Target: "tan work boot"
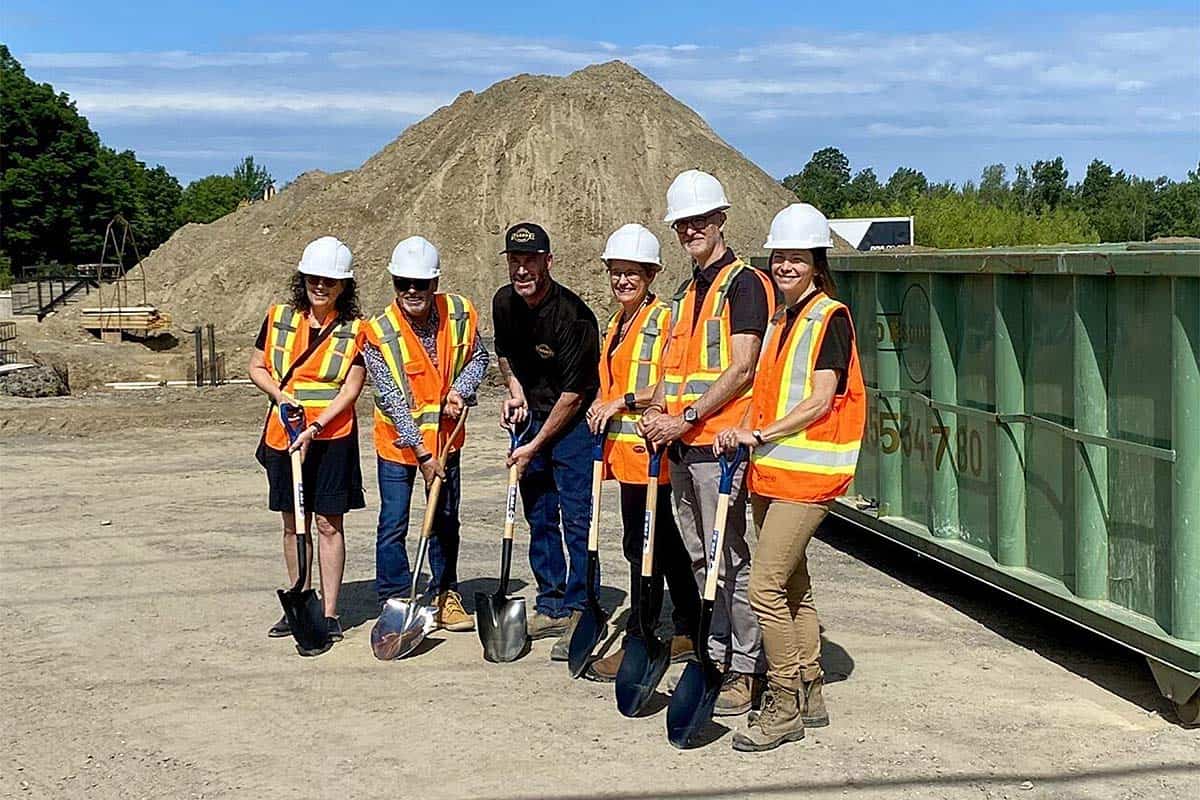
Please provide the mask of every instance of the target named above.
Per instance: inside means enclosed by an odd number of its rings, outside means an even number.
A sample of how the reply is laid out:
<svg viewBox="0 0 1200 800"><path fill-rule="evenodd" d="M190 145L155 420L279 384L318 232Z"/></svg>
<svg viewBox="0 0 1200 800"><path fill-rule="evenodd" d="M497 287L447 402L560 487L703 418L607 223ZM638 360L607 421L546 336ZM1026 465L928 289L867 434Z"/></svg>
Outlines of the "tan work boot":
<svg viewBox="0 0 1200 800"><path fill-rule="evenodd" d="M575 610L570 613L565 630L553 646L550 656L551 661L567 661L568 659L571 639L582 615L582 611Z"/></svg>
<svg viewBox="0 0 1200 800"><path fill-rule="evenodd" d="M731 671L725 677L713 711L713 716L736 716L748 712L755 704L762 694L763 680L761 676Z"/></svg>
<svg viewBox="0 0 1200 800"><path fill-rule="evenodd" d="M551 617L540 611L535 611L527 620L527 632L530 639L535 640L552 637L559 636L567 630L569 617Z"/></svg>
<svg viewBox="0 0 1200 800"><path fill-rule="evenodd" d="M671 663L682 663L687 661L694 660L694 645L693 640L689 637L681 635L676 635L672 637L670 645Z"/></svg>
<svg viewBox="0 0 1200 800"><path fill-rule="evenodd" d="M452 590L447 590L437 595L434 605L435 609L434 621L437 626L446 630L455 632L475 630L475 623L473 617L467 614L462 604L462 598L459 592Z"/></svg>
<svg viewBox="0 0 1200 800"><path fill-rule="evenodd" d="M592 662L585 673L585 677L600 682L614 682L623 659L624 653L623 648L619 648L606 656Z"/></svg>
<svg viewBox="0 0 1200 800"><path fill-rule="evenodd" d="M735 733L732 742L733 749L741 751L754 752L770 750L786 742L804 739L804 724L801 713L798 693L772 683L763 695L762 710L753 720L749 721L745 729Z"/></svg>
<svg viewBox="0 0 1200 800"><path fill-rule="evenodd" d="M830 725L830 718L823 697L822 689L823 685L823 678L819 677L809 682L802 682L801 686L802 706L802 716L804 725L810 727L824 727Z"/></svg>

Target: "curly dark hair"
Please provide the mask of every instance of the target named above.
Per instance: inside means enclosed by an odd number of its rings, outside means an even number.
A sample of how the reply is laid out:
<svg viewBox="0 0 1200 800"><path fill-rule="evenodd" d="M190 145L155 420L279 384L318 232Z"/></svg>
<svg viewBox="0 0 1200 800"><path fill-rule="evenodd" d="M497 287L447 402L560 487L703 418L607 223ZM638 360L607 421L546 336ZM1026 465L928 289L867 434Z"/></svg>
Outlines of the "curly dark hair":
<svg viewBox="0 0 1200 800"><path fill-rule="evenodd" d="M348 322L362 317L359 305L355 279L342 279L343 288L334 304L338 322ZM308 312L312 308L308 298L304 274L298 272L293 275L291 283L292 306L297 310L303 312Z"/></svg>

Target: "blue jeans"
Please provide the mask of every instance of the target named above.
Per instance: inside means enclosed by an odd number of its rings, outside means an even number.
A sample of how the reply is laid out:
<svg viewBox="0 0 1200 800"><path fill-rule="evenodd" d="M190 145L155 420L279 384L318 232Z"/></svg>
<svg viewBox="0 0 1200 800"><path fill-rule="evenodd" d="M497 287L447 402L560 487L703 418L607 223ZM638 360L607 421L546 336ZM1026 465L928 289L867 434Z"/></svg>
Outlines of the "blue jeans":
<svg viewBox="0 0 1200 800"><path fill-rule="evenodd" d="M409 508L413 487L420 474L417 467L377 458L378 478L381 500L376 546L376 588L381 603L392 597L409 597L413 578L405 544L409 521ZM457 564L460 544L460 526L459 513L461 486L459 455L455 452L448 459L436 514L428 545L428 555L432 576L429 588L438 593L458 588Z"/></svg>
<svg viewBox="0 0 1200 800"><path fill-rule="evenodd" d="M559 618L584 608L586 599L587 541L592 510L591 505L592 436L582 416L579 422L562 433L531 459L520 480L520 491L525 517L530 527L529 559L537 584L536 609L547 616ZM544 426L545 420L533 418L524 441L528 441ZM599 570L597 570L597 590L599 586Z"/></svg>

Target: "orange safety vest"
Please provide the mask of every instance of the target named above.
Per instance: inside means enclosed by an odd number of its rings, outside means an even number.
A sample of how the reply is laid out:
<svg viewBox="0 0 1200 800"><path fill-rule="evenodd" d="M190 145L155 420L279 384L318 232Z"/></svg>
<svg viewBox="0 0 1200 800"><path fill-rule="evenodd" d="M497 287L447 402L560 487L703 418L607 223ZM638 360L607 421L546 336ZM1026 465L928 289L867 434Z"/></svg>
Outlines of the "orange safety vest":
<svg viewBox="0 0 1200 800"><path fill-rule="evenodd" d="M665 400L668 414L679 415L705 392L732 363L732 339L727 295L734 280L742 270L748 270L762 282L768 305L768 316L774 313L774 290L764 273L736 259L718 273L704 299L704 304L697 316L694 311L696 297L695 280L688 281L674 299L672 306L673 327L664 362ZM684 444L695 446L711 444L719 431L740 425L750 404L752 387L748 384L744 390L718 410L691 426L680 438Z"/></svg>
<svg viewBox="0 0 1200 800"><path fill-rule="evenodd" d="M670 306L659 300L654 300L639 310L625 337L608 356L613 340L618 334L622 312L616 312L610 320L606 331L600 362L600 398L605 402L622 399L625 395L658 384L660 363L670 329ZM640 416L640 411L623 410L610 419L605 444L605 478L613 478L623 483L645 484L647 478L649 457L644 439L637 432L636 426ZM659 483L669 483L669 473L665 462L660 471Z"/></svg>
<svg viewBox="0 0 1200 800"><path fill-rule="evenodd" d="M866 420L867 405L861 367L856 347L852 347L844 392L834 397L830 411L805 429L752 449L748 480L750 491L762 496L793 502L825 502L845 493L854 475ZM753 427L759 429L779 419L812 394L814 367L833 313L849 313L845 305L819 292L803 309L780 348L778 339L782 334L785 308L774 316L766 334L755 382L751 418Z"/></svg>
<svg viewBox="0 0 1200 800"><path fill-rule="evenodd" d="M305 410L305 425L311 424L338 394L360 349L361 320L340 322L320 345L294 372L282 390L297 400ZM279 304L271 306L267 316L267 335L264 350L266 366L277 383L283 378L296 358L308 348L311 337L317 329L311 328L309 312L301 312L288 305ZM337 439L350 435L354 428L354 408L352 404L327 424L316 438L322 440ZM265 443L275 450L286 450L290 439L273 405L269 412L265 433Z"/></svg>
<svg viewBox="0 0 1200 800"><path fill-rule="evenodd" d="M458 294L437 293L434 300L439 320L436 367L399 306L394 300L384 312L368 322L366 338L380 350L393 380L404 393L426 449L439 456L439 439L444 440L454 431L455 421L442 417L441 409L446 395L474 351L478 322L477 312L468 299ZM374 415L374 441L377 453L383 459L408 465L417 465L416 457L411 448L396 446L398 432L393 420L383 411L377 391ZM457 449L461 448L465 439L465 427L452 444Z"/></svg>

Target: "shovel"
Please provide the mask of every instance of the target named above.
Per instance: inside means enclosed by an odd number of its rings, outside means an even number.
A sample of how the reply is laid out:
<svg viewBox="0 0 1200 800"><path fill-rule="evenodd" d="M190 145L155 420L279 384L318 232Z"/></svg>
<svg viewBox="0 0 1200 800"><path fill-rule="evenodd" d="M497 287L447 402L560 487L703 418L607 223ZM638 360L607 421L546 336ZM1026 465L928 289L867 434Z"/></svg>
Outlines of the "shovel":
<svg viewBox="0 0 1200 800"><path fill-rule="evenodd" d="M393 597L387 600L381 614L372 629L370 639L373 653L379 660L393 660L401 658L412 652L435 627L433 610L429 606L417 603L417 583L426 558L429 537L434 523L443 479L439 476L432 481L427 498L419 543L416 567L412 575L412 583L408 602ZM455 441L465 423L469 407L465 407L459 417L457 424L443 448L438 462L443 469L453 449L448 443Z"/></svg>
<svg viewBox="0 0 1200 800"><path fill-rule="evenodd" d="M732 457L719 456L720 472L719 491L714 528L709 543L707 575L703 594L699 629L695 644L696 661L688 663L671 697L667 715L667 732L670 743L677 748L686 748L697 733L711 721L712 713L722 683L723 673L710 656L708 642L721 564L721 557L732 484L736 469L746 454L746 447L739 446Z"/></svg>
<svg viewBox="0 0 1200 800"><path fill-rule="evenodd" d="M496 593L492 596L482 592L475 593L476 619L477 629L486 660L493 662L510 662L516 660L525 649L528 641L525 598L509 597L507 593L510 573L518 480L518 468L514 465L509 470L504 530L502 544L501 572L499 585ZM525 433L517 434L515 429L510 433L511 441L510 452L518 446Z"/></svg>
<svg viewBox="0 0 1200 800"><path fill-rule="evenodd" d="M598 557L598 545L600 505L604 465L604 444L606 437L606 427L595 434L593 448L592 503L588 543L587 580L587 592L586 603L570 640L568 654L568 665L571 676L576 679L582 675L594 648L605 634L607 617L599 603L596 590L599 566Z"/></svg>
<svg viewBox="0 0 1200 800"><path fill-rule="evenodd" d="M616 676L615 687L616 702L619 712L626 717L634 717L640 714L652 696L670 663L670 647L657 637L656 631L659 610L652 601L655 586L654 563L655 534L657 513L658 487L662 454L660 449L651 448L649 459L640 584L640 605L637 632L629 636L624 643L624 653Z"/></svg>
<svg viewBox="0 0 1200 800"><path fill-rule="evenodd" d="M308 548L311 541L309 526L303 506L303 495L301 455L298 450L290 453L293 488L293 502L297 533L298 580L289 590L276 590L296 644L297 651L303 656L315 656L325 652L333 645L326 624L322 604L314 589L304 589L309 577ZM301 427L293 426L289 416L298 411L302 416L303 412L298 405L280 404L279 413L291 443L303 432Z"/></svg>

